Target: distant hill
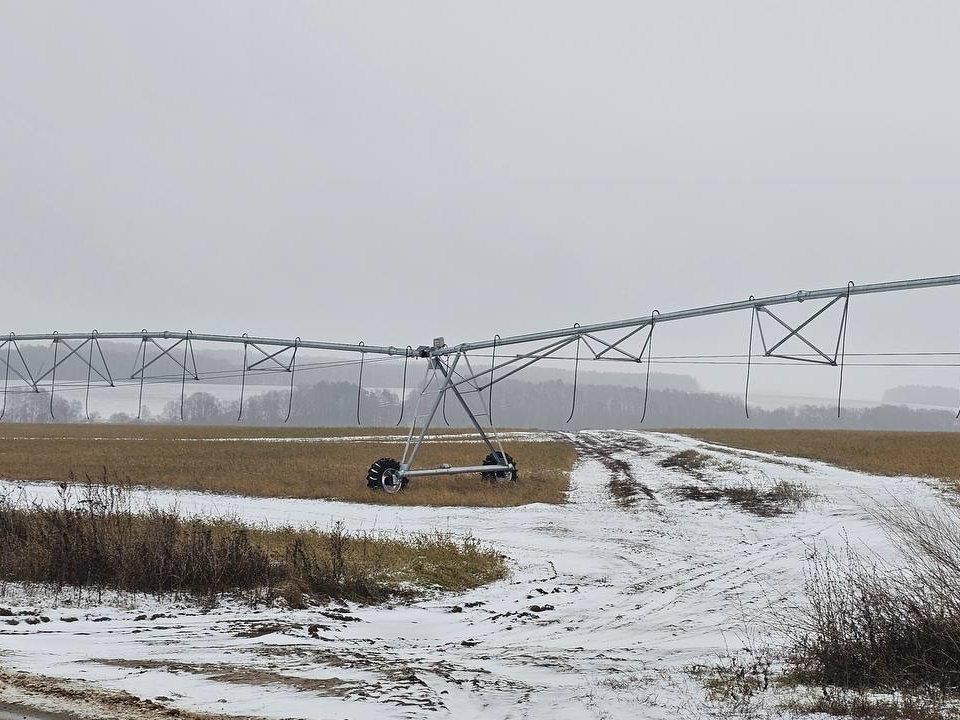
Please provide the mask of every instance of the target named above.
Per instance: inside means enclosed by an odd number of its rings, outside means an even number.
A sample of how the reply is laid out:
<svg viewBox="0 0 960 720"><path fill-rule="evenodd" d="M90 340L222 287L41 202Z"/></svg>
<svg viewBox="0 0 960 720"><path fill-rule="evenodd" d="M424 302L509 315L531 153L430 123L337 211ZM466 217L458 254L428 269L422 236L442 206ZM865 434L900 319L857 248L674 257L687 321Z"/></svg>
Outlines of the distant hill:
<svg viewBox="0 0 960 720"><path fill-rule="evenodd" d="M957 408L960 404L960 389L942 386L914 385L892 387L883 393L883 403L888 404L895 404L922 405L940 407Z"/></svg>
<svg viewBox="0 0 960 720"><path fill-rule="evenodd" d="M584 371L581 364L578 381L589 385L637 387L645 382L645 366L637 365L634 372L614 372ZM701 392L702 388L696 378L688 375L652 371L650 375L650 390L673 390L685 392ZM573 372L572 367L567 369L559 369L543 367L532 367L525 370L519 377L525 382L549 382L553 381L572 382Z"/></svg>

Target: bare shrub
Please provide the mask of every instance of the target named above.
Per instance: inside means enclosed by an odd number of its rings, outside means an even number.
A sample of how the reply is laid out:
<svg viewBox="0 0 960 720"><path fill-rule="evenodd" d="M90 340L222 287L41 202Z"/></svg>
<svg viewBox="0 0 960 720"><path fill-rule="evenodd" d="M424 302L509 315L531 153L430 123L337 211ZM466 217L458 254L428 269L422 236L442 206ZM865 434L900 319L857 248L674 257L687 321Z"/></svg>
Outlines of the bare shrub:
<svg viewBox="0 0 960 720"><path fill-rule="evenodd" d="M805 585L811 612L795 629L790 657L797 678L810 684L833 685L843 688L935 688L942 693L960 690L960 513L956 510L929 512L902 506L876 512L902 553L903 562L895 568L847 548L844 554L816 552L810 562Z"/></svg>

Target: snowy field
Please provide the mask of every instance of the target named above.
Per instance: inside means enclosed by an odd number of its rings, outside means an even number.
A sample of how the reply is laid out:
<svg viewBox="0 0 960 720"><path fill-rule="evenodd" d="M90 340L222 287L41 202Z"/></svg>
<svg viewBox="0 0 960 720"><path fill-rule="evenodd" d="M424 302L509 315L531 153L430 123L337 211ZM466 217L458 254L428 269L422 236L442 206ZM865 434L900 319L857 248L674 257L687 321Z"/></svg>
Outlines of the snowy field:
<svg viewBox="0 0 960 720"><path fill-rule="evenodd" d="M568 504L492 509L369 506L321 501L263 499L151 491L154 503L174 503L185 513L236 515L258 523L326 526L341 520L351 529L403 532L438 529L470 534L499 548L510 560L510 578L465 594L433 596L409 605L371 607L339 605L295 611L226 604L210 609L140 597L73 602L69 591L57 597L7 585L0 607L35 612L49 621L0 625L0 666L83 682L83 687L123 690L167 707L232 716L267 718L672 718L702 717L714 711L689 666L712 662L750 639L750 628L764 626L772 608L782 611L801 601L804 565L812 547L850 543L884 555L890 544L869 513L872 506L903 502L932 507L943 500L931 483L913 478L880 478L815 463L741 451L727 451L682 436L609 430L570 434L580 451ZM686 448L695 448L724 464L706 471L709 478L766 485L782 480L801 483L818 495L796 513L761 518L727 503L684 500L675 488L693 480L681 470L660 468L658 461ZM55 500L55 487L5 482L0 491L18 487L39 500ZM636 487L633 502L625 502L610 492L610 481ZM12 689L2 699L17 700Z"/></svg>

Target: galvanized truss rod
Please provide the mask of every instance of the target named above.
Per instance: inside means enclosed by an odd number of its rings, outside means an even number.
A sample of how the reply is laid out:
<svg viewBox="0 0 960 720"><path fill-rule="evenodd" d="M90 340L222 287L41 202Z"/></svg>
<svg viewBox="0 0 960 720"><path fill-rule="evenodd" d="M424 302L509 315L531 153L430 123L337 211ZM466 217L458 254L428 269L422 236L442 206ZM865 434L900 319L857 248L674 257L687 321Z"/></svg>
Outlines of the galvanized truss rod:
<svg viewBox="0 0 960 720"><path fill-rule="evenodd" d="M757 306L757 324L765 356L831 366L836 366L840 349L841 335L845 327L849 303L849 296L846 292L829 301L796 327L792 326L770 310L765 306ZM836 344L832 355L827 353L800 332L842 299L844 303ZM787 331L785 335L768 348L760 317L761 312L772 318ZM777 353L778 349L791 339L795 338L802 342L820 357L807 357Z"/></svg>
<svg viewBox="0 0 960 720"><path fill-rule="evenodd" d="M837 414L840 418L841 411L843 378L843 364L845 353L845 340L849 310L850 296L854 294L855 284L851 281L843 292L831 299L795 328L763 305L756 305L752 308L748 349L744 404L745 415L749 420L749 391L753 341L753 330L755 323L765 352L763 356L835 367L839 364L840 369L837 405ZM801 331L842 300L843 304L835 346L831 355L804 336ZM772 318L787 332L776 342L768 347L761 320L761 312ZM785 354L775 352L792 338L801 341L816 354L812 357Z"/></svg>

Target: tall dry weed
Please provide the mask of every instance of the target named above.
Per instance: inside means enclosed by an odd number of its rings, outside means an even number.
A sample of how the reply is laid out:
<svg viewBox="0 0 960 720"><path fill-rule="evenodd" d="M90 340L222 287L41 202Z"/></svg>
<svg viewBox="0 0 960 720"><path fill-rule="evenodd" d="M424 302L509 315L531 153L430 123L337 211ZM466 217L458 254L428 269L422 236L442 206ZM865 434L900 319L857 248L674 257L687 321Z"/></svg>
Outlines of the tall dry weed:
<svg viewBox="0 0 960 720"><path fill-rule="evenodd" d="M794 629L790 658L797 676L807 682L850 688L905 688L932 687L944 693L960 690L960 511L950 508L932 512L903 505L875 511L899 550L903 561L896 564L883 562L864 551L848 547L841 553L817 551L809 563L805 586L810 612Z"/></svg>

